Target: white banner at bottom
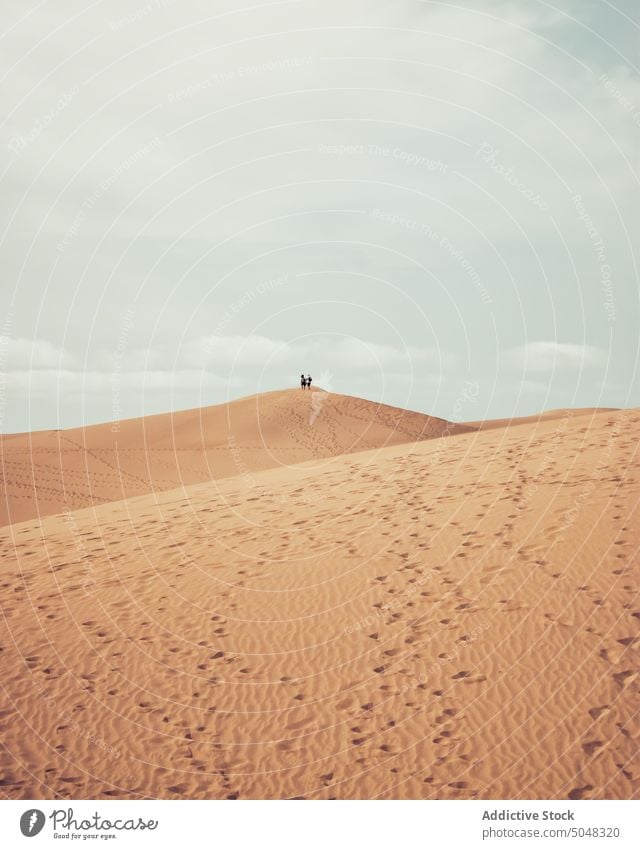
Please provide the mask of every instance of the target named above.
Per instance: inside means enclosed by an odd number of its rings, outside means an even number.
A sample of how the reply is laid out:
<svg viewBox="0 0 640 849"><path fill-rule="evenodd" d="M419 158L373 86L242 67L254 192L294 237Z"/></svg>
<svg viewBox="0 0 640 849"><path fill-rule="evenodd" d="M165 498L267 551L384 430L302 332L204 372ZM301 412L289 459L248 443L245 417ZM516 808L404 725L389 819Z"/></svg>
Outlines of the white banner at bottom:
<svg viewBox="0 0 640 849"><path fill-rule="evenodd" d="M483 801L180 801L11 801L0 802L0 845L6 849L77 845L112 846L116 849L155 847L265 847L269 849L339 849L346 846L386 849L397 846L471 849L478 847L513 849L520 847L559 847L628 849L640 847L640 801L519 802Z"/></svg>

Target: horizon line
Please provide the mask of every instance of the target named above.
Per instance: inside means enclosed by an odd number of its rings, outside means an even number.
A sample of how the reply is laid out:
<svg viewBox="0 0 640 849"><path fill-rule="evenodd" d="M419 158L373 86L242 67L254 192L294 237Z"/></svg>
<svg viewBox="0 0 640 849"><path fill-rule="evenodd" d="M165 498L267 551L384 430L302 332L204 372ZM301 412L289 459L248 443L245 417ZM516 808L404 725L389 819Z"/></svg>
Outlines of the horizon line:
<svg viewBox="0 0 640 849"><path fill-rule="evenodd" d="M245 395L213 404L209 404L197 407L187 407L123 418L106 419L89 424L79 424L61 428L47 427L30 430L4 432L0 429L0 438L50 432L52 433L97 427L115 426L123 423L191 412L196 412L213 408L227 406L256 398L283 393L299 394L303 391L314 392L321 392L328 395L358 400L379 407L384 407L431 418L462 426L481 426L493 423L500 423L539 418L547 414L567 411L587 413L613 412L636 409L635 407L611 407L607 406L575 407L556 407L518 416L500 416L495 418L463 420L450 419L437 415L361 397L328 390L316 385L306 390L290 387Z"/></svg>

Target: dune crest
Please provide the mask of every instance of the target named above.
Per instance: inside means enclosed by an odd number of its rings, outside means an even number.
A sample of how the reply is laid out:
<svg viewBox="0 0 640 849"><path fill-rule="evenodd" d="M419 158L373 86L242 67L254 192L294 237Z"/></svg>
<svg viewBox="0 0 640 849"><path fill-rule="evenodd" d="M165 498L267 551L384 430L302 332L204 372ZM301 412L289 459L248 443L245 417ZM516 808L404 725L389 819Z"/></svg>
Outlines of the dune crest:
<svg viewBox="0 0 640 849"><path fill-rule="evenodd" d="M315 388L311 391L283 390L248 397L225 404L79 428L0 436L0 447L4 493L0 506L0 525L7 524L210 480L235 476L249 476L260 470L396 444L463 432L472 429L433 417Z"/></svg>

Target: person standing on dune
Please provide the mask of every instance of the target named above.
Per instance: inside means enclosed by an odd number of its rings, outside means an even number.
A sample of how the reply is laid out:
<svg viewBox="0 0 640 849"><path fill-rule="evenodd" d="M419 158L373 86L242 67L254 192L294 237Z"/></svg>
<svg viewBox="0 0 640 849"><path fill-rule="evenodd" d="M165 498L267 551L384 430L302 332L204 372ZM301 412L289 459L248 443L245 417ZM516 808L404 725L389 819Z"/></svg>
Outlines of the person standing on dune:
<svg viewBox="0 0 640 849"><path fill-rule="evenodd" d="M306 385L309 390L311 389L312 379L310 375L308 375L306 379Z"/></svg>
<svg viewBox="0 0 640 849"><path fill-rule="evenodd" d="M300 379L300 384L302 389L304 390L306 387L306 379L304 375L305 374L301 374Z"/></svg>

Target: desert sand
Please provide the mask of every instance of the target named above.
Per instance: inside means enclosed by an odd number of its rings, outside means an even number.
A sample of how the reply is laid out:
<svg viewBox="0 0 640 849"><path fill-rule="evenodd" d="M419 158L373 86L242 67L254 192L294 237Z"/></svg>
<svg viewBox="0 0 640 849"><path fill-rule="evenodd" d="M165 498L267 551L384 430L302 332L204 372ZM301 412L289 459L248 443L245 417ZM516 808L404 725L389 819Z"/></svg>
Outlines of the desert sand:
<svg viewBox="0 0 640 849"><path fill-rule="evenodd" d="M328 457L438 436L445 432L464 432L471 429L425 415L336 394L329 394L319 389L309 393L303 414L300 405L305 394L301 390L269 392L210 407L78 428L0 436L0 453L4 491L0 504L0 526L11 523L230 476L249 476L257 471L321 457Z"/></svg>
<svg viewBox="0 0 640 849"><path fill-rule="evenodd" d="M2 677L0 787L5 798L545 798L639 798L640 788L638 703L640 484L637 439L640 410L562 411L524 421L464 427L339 396L290 392L244 399L235 410L182 414L122 424L117 443L108 443L107 428L6 438L1 449L9 459L7 525L0 530L2 601Z"/></svg>

